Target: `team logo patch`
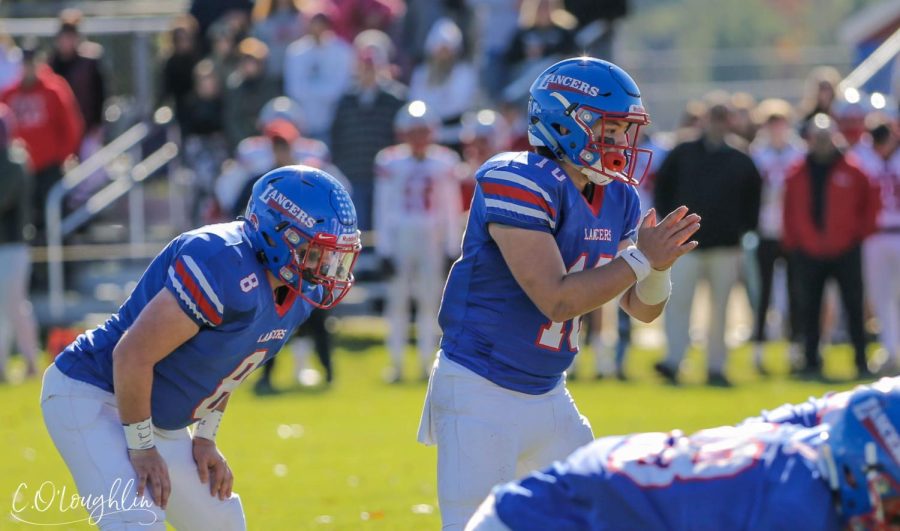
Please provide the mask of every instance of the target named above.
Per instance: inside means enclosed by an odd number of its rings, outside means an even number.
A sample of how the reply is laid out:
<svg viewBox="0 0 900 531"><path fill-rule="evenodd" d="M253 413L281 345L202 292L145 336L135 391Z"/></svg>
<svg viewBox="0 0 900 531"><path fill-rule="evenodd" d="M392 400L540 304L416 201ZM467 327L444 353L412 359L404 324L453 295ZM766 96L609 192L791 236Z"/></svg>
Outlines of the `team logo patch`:
<svg viewBox="0 0 900 531"><path fill-rule="evenodd" d="M541 79L539 88L560 91L575 92L590 96L597 97L600 93L599 88L581 80L568 76L556 74L550 74Z"/></svg>
<svg viewBox="0 0 900 531"><path fill-rule="evenodd" d="M315 219L298 206L289 198L277 190L272 185L268 185L260 196L260 200L270 207L296 219L302 225L311 229L316 222Z"/></svg>

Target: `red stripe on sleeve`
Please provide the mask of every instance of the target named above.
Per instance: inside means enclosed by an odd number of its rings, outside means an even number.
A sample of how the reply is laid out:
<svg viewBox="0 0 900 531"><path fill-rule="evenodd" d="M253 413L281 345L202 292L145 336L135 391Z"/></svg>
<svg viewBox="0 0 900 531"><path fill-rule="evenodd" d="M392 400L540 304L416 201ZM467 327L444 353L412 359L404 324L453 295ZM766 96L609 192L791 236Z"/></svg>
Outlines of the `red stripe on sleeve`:
<svg viewBox="0 0 900 531"><path fill-rule="evenodd" d="M182 261L178 259L175 267L176 273L181 280L185 288L197 304L199 309L209 321L215 325L221 324L222 318L215 309L202 292L200 288L186 269Z"/></svg>
<svg viewBox="0 0 900 531"><path fill-rule="evenodd" d="M510 198L526 202L539 207L547 213L552 218L556 217L555 211L542 196L526 190L507 185L490 182L485 182L480 185L484 193L494 195Z"/></svg>

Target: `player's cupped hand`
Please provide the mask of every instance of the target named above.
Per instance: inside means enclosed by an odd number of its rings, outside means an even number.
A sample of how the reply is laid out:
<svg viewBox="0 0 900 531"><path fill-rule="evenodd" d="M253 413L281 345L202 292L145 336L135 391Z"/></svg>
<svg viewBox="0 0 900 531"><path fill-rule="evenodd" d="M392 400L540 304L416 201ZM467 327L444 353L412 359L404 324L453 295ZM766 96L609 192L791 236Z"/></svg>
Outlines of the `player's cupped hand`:
<svg viewBox="0 0 900 531"><path fill-rule="evenodd" d="M193 440L193 455L201 482L210 486L210 494L221 500L227 499L231 497L234 480L233 474L224 457L218 449L214 441L195 436Z"/></svg>
<svg viewBox="0 0 900 531"><path fill-rule="evenodd" d="M160 508L165 509L171 492L171 485L167 465L157 449L155 447L142 450L128 449L129 458L138 478L137 491L137 496L143 496L148 487L153 500Z"/></svg>
<svg viewBox="0 0 900 531"><path fill-rule="evenodd" d="M637 247L647 258L654 269L659 270L667 269L681 256L697 247L698 242L690 239L700 228L700 216L689 212L687 206L680 206L658 222L655 209L650 209L644 217L638 231Z"/></svg>

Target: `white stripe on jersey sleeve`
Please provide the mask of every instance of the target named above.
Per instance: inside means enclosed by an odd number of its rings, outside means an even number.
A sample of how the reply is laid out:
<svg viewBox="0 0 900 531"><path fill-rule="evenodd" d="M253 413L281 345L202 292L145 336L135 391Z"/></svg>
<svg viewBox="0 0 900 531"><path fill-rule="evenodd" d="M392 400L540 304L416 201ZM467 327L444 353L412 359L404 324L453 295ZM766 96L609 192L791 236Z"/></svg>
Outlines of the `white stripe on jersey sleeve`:
<svg viewBox="0 0 900 531"><path fill-rule="evenodd" d="M189 255L183 255L184 262L198 280L201 287L213 303L220 314L224 314L224 307L220 301L195 261Z"/></svg>
<svg viewBox="0 0 900 531"><path fill-rule="evenodd" d="M173 267L169 266L168 271L169 277L177 291L179 296L198 319L210 326L214 326L199 310L194 302L186 292L183 286L178 279L178 277Z"/></svg>
<svg viewBox="0 0 900 531"><path fill-rule="evenodd" d="M541 194L548 203L553 204L550 196L547 192L532 181L516 174L502 170L490 170L483 175L487 178L502 180L513 182Z"/></svg>
<svg viewBox="0 0 900 531"><path fill-rule="evenodd" d="M551 229L555 229L556 224L544 211L500 200L485 198L485 205L489 207L508 210L519 214L535 218L547 222Z"/></svg>

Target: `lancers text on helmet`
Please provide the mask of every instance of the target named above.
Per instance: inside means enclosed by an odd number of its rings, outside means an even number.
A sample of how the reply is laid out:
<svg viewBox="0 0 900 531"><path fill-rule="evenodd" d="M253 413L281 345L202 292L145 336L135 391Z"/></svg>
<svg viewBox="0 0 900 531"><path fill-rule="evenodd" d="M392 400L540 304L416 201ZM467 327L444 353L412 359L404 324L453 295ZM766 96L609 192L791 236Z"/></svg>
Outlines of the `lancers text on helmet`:
<svg viewBox="0 0 900 531"><path fill-rule="evenodd" d="M270 185L268 185L261 195L260 200L269 206L281 212L294 218L302 225L308 228L312 228L315 223L315 219L299 207L293 201Z"/></svg>
<svg viewBox="0 0 900 531"><path fill-rule="evenodd" d="M594 97L599 96L599 88L588 83L568 76L556 74L551 74L544 77L541 82L540 87L553 90L560 90L572 92L580 92L586 95Z"/></svg>

